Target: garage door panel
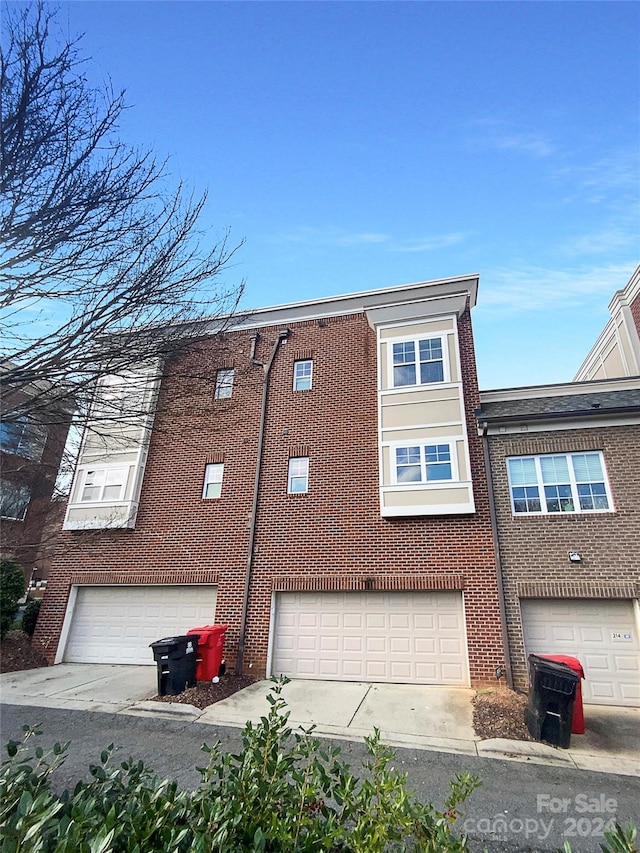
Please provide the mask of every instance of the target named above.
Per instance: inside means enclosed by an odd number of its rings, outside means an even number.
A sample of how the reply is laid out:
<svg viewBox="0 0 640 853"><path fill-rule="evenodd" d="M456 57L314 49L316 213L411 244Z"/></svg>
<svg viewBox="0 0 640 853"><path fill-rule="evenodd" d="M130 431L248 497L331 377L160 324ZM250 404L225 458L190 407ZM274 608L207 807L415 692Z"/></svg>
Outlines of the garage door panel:
<svg viewBox="0 0 640 853"><path fill-rule="evenodd" d="M633 601L621 599L546 599L542 600L522 600L521 607L524 642L527 653L542 654L564 654L580 659L585 671L585 679L582 683L583 701L603 704L640 706L640 642L635 621Z"/></svg>
<svg viewBox="0 0 640 853"><path fill-rule="evenodd" d="M293 677L396 682L468 684L468 674L461 593L449 591L441 593L328 593L308 595L301 593L282 593L278 595L274 631L272 672ZM316 663L311 667L309 634L318 640L315 645ZM315 624L308 618L314 608L322 616Z"/></svg>
<svg viewBox="0 0 640 853"><path fill-rule="evenodd" d="M216 588L210 585L192 586L138 586L121 585L109 587L78 587L64 657L67 662L155 664L149 644L163 637L184 633L191 628L215 622Z"/></svg>

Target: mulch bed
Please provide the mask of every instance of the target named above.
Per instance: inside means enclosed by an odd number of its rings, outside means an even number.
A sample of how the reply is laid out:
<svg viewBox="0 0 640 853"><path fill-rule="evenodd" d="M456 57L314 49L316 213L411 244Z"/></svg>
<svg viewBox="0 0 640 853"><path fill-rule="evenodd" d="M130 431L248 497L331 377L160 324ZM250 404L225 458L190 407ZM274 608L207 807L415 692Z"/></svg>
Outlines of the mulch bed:
<svg viewBox="0 0 640 853"><path fill-rule="evenodd" d="M154 701L158 701L193 705L202 711L210 705L227 698L242 689L256 682L256 678L231 674L224 674L217 683L199 681L195 687L189 688L177 695L154 696Z"/></svg>
<svg viewBox="0 0 640 853"><path fill-rule="evenodd" d="M29 636L20 630L13 630L8 632L0 648L0 672L5 673L38 668L48 666L48 662L42 654L32 647Z"/></svg>
<svg viewBox="0 0 640 853"><path fill-rule="evenodd" d="M533 740L524 722L524 710L527 704L527 697L505 687L496 689L481 691L472 699L473 709L473 724L476 735L482 739L497 738L503 738L512 740L529 741Z"/></svg>

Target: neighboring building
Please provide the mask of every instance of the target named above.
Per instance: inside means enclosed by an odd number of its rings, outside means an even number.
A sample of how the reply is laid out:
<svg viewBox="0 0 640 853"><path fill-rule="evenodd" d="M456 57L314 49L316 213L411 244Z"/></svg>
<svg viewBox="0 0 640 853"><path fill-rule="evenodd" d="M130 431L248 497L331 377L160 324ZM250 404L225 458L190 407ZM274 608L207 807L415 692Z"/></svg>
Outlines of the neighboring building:
<svg viewBox="0 0 640 853"><path fill-rule="evenodd" d="M574 381L595 380L640 375L640 266L638 266L624 289L616 292L609 305L610 319L575 376Z"/></svg>
<svg viewBox="0 0 640 853"><path fill-rule="evenodd" d="M160 369L156 366L102 383L93 415L102 425L85 436L36 636L51 661L153 663L149 642L203 624L228 623L226 661L256 675L283 673L293 677L461 685L495 683L495 670L505 667L503 635L483 448L474 417L479 402L470 312L476 302L477 275L403 286L258 310L238 320L232 330L198 339L194 350Z"/></svg>
<svg viewBox="0 0 640 853"><path fill-rule="evenodd" d="M640 707L640 556L640 378L631 378L481 392L481 408L476 417L489 454L491 479L514 686L527 690L527 653L573 655L584 665L583 695L586 702Z"/></svg>
<svg viewBox="0 0 640 853"><path fill-rule="evenodd" d="M6 393L2 403L3 418L0 428L0 546L3 557L12 557L23 567L26 584L30 582L48 513L71 419L70 413L44 412L40 406L38 415L19 414L19 407L29 396L23 393L19 396ZM42 388L33 393L42 394Z"/></svg>

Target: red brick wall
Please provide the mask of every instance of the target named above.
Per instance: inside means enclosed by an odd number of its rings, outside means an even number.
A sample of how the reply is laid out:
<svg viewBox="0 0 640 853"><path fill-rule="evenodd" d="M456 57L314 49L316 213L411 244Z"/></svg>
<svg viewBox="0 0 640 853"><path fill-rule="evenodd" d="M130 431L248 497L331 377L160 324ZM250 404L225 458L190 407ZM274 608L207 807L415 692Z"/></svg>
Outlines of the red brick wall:
<svg viewBox="0 0 640 853"><path fill-rule="evenodd" d="M458 324L466 385L465 397L476 510L474 515L382 519L379 506L376 368L376 339L363 314L329 319L322 328L315 321L292 324L290 339L279 348L271 373L244 666L261 675L265 672L272 592L288 581L310 589L363 589L365 579L379 589L464 588L471 675L475 684L494 680L494 668L503 662L495 570L481 442L476 433L474 411L479 404L470 317L467 312ZM263 370L257 366L248 367L250 347L249 332L228 333L224 366L235 365L238 374L231 401L213 401L214 374L221 361L216 342L196 357L198 380L169 377L163 384L135 531L64 533L36 635L53 657L68 595L71 572L148 572L217 570L219 581L215 621L229 623L227 660L234 660L238 642L247 557L248 533L255 470ZM302 495L287 495L288 458L302 450L310 457L309 492ZM225 466L221 500L200 499L205 463L223 452ZM292 391L293 362L298 357L314 358L313 389L303 392ZM256 357L267 361L278 332L275 328L262 330Z"/></svg>
<svg viewBox="0 0 640 853"><path fill-rule="evenodd" d="M24 520L2 520L0 527L0 550L3 556L11 556L22 566L25 576L25 584L29 582L42 538L48 514L51 508L51 499L69 427L68 423L50 425L40 460L36 461L11 453L0 451L0 469L4 480L29 487L31 498ZM11 405L10 400L3 403L8 410Z"/></svg>
<svg viewBox="0 0 640 853"><path fill-rule="evenodd" d="M630 308L634 323L639 336L640 336L640 294L632 301Z"/></svg>
<svg viewBox="0 0 640 853"><path fill-rule="evenodd" d="M640 573L637 553L640 522L640 432L637 426L613 427L493 436L489 439L496 505L510 647L515 684L525 690L528 683L520 613L520 599L528 597L573 598L629 598L640 594ZM505 457L532 454L572 452L598 449L603 453L613 496L615 513L559 514L539 516L512 516ZM568 550L578 550L583 562L574 565L568 561Z"/></svg>

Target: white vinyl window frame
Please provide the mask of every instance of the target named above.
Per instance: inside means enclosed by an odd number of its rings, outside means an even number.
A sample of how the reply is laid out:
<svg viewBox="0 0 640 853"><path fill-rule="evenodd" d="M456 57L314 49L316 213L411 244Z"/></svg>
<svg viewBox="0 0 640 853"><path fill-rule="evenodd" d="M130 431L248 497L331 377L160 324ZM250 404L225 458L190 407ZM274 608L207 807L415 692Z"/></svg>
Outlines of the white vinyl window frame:
<svg viewBox="0 0 640 853"><path fill-rule="evenodd" d="M124 500L129 472L129 466L87 466L80 473L80 479L77 489L77 495L75 503L80 505L93 504L105 504L118 503Z"/></svg>
<svg viewBox="0 0 640 853"><path fill-rule="evenodd" d="M455 483L459 478L457 459L457 443L450 440L430 440L426 442L409 442L395 443L389 446L391 485L397 486L420 487L438 484Z"/></svg>
<svg viewBox="0 0 640 853"><path fill-rule="evenodd" d="M232 397L235 371L233 368L222 368L217 371L214 396L215 400L228 399Z"/></svg>
<svg viewBox="0 0 640 853"><path fill-rule="evenodd" d="M526 516L592 514L614 511L613 499L602 451L580 451L572 453L561 453L508 457L506 461L511 509L515 517Z"/></svg>
<svg viewBox="0 0 640 853"><path fill-rule="evenodd" d="M451 374L449 358L449 332L439 332L421 335L399 336L387 339L387 381L389 390L401 391L407 389L421 388L440 385L451 382ZM398 381L403 372L406 381Z"/></svg>
<svg viewBox="0 0 640 853"><path fill-rule="evenodd" d="M202 499L216 499L221 497L221 493L224 473L224 463L212 463L206 465L202 495Z"/></svg>
<svg viewBox="0 0 640 853"><path fill-rule="evenodd" d="M311 390L313 378L313 359L304 359L294 361L293 391L302 391Z"/></svg>
<svg viewBox="0 0 640 853"><path fill-rule="evenodd" d="M0 517L6 520L17 521L24 521L26 516L31 499L31 491L28 485L15 483L2 479L0 482Z"/></svg>
<svg viewBox="0 0 640 853"><path fill-rule="evenodd" d="M287 488L288 494L307 494L309 487L309 457L290 457L288 467L288 483Z"/></svg>

